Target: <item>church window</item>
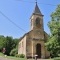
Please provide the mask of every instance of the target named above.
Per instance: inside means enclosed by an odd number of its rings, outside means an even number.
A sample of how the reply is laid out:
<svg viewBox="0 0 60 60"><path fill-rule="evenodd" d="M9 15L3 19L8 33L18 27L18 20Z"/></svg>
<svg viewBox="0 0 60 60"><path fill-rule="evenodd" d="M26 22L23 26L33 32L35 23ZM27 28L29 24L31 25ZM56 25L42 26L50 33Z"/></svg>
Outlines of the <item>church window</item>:
<svg viewBox="0 0 60 60"><path fill-rule="evenodd" d="M40 18L36 18L36 26L39 26L40 24Z"/></svg>

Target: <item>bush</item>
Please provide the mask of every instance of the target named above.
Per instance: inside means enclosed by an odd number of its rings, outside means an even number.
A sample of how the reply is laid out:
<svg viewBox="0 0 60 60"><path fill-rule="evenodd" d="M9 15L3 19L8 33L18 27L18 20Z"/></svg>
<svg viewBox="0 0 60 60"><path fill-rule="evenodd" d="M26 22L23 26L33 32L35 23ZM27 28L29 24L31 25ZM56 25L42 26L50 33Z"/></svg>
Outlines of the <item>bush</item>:
<svg viewBox="0 0 60 60"><path fill-rule="evenodd" d="M55 60L60 60L60 57L56 57L56 58L53 59Z"/></svg>
<svg viewBox="0 0 60 60"><path fill-rule="evenodd" d="M60 54L57 55L60 57Z"/></svg>
<svg viewBox="0 0 60 60"><path fill-rule="evenodd" d="M19 51L15 48L16 49L11 50L10 54L11 56L15 56L18 52Z"/></svg>
<svg viewBox="0 0 60 60"><path fill-rule="evenodd" d="M23 54L16 54L15 56L20 58L24 58L26 56Z"/></svg>
<svg viewBox="0 0 60 60"><path fill-rule="evenodd" d="M20 54L16 54L15 57L19 57L20 59Z"/></svg>
<svg viewBox="0 0 60 60"><path fill-rule="evenodd" d="M24 54L20 54L20 58L24 58L26 56Z"/></svg>

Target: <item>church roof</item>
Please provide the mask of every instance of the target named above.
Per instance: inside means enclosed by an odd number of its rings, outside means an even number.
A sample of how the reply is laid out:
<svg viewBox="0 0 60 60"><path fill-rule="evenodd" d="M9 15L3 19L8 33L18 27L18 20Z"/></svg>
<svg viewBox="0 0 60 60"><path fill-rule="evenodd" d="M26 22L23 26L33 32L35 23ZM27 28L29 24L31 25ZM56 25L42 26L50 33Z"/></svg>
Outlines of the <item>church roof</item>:
<svg viewBox="0 0 60 60"><path fill-rule="evenodd" d="M18 41L20 41L27 35L33 31L32 29L31 31L30 31L26 33L21 37L20 36L20 40Z"/></svg>
<svg viewBox="0 0 60 60"><path fill-rule="evenodd" d="M42 14L37 4L37 1L35 7L35 8L33 12L33 14L37 14L42 15Z"/></svg>

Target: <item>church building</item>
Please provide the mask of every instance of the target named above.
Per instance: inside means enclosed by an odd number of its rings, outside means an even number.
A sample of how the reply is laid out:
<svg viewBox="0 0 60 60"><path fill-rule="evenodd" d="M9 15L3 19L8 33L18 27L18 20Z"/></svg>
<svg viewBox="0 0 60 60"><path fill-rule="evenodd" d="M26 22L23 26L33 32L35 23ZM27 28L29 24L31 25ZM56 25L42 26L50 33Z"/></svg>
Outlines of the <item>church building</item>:
<svg viewBox="0 0 60 60"><path fill-rule="evenodd" d="M21 37L19 42L18 45L18 54L24 54L26 58L34 58L35 55L38 55L37 58L48 58L50 55L45 46L45 42L47 41L48 35L44 30L43 17L43 15L40 10L37 3L36 2L35 8L30 18L31 23L29 24L31 24L31 28L30 31L25 34L23 34L25 35Z"/></svg>

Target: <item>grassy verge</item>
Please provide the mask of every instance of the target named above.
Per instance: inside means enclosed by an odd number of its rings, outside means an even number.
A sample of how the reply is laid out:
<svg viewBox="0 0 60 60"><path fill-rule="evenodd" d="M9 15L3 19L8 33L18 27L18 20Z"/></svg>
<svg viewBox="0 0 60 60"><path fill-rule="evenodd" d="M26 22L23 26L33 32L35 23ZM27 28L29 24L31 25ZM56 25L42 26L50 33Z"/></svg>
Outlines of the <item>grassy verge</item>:
<svg viewBox="0 0 60 60"><path fill-rule="evenodd" d="M20 58L9 56L6 57L13 60L28 60L24 58Z"/></svg>
<svg viewBox="0 0 60 60"><path fill-rule="evenodd" d="M55 60L60 60L60 57L56 57L56 58L53 59Z"/></svg>
<svg viewBox="0 0 60 60"><path fill-rule="evenodd" d="M0 57L7 58L13 60L28 60L25 58L19 58L11 56L5 56L4 54L0 53Z"/></svg>
<svg viewBox="0 0 60 60"><path fill-rule="evenodd" d="M0 53L0 56L4 56L4 54Z"/></svg>
<svg viewBox="0 0 60 60"><path fill-rule="evenodd" d="M0 52L0 57L6 58L13 60L28 60L25 58L19 58L11 56L7 56L5 57L5 55L1 53ZM55 57L57 58L49 59L44 59L47 60L60 60L60 57Z"/></svg>

